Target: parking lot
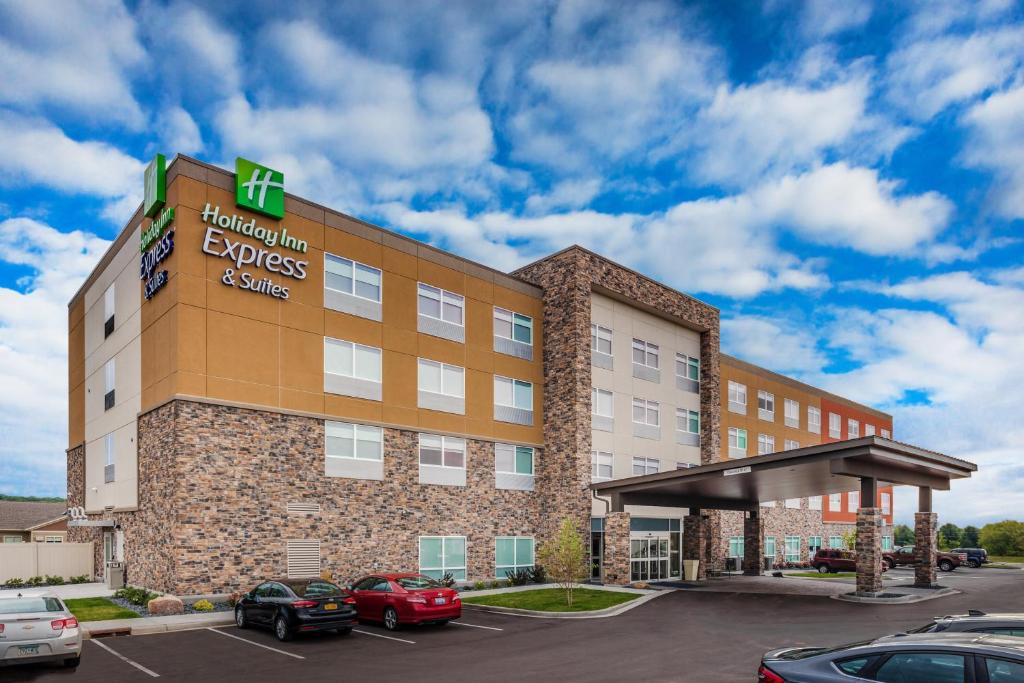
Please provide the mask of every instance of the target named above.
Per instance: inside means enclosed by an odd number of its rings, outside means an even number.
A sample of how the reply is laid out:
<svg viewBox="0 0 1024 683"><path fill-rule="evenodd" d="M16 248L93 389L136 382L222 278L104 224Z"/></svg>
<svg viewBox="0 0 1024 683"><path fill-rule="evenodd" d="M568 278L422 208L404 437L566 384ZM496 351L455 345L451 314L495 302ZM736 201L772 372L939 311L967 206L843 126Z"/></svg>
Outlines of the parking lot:
<svg viewBox="0 0 1024 683"><path fill-rule="evenodd" d="M392 634L375 625L362 625L350 635L315 634L280 644L269 631L227 627L142 636L109 638L87 642L78 671L39 667L0 669L3 680L104 682L162 680L203 682L323 680L430 681L554 680L752 681L761 652L780 645L836 644L907 629L942 613L964 612L971 608L992 611L1020 610L1024 602L1024 571L1005 569L961 569L939 577L941 584L960 589L964 594L910 605L879 606L844 603L820 596L745 593L702 589L674 591L615 618L560 620L494 614L466 607L462 621L443 627L408 628Z"/></svg>

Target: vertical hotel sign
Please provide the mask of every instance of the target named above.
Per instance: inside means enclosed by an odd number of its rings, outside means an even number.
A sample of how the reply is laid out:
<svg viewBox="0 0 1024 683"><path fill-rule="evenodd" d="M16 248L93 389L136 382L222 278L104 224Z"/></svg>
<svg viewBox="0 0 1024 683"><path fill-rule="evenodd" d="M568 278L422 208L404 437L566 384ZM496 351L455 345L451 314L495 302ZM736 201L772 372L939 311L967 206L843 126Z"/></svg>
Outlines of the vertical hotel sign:
<svg viewBox="0 0 1024 683"><path fill-rule="evenodd" d="M174 251L174 231L171 225L174 219L174 207L165 208L166 198L166 160L163 154L157 154L144 171L144 193L143 212L144 216L153 219L149 227L142 232L140 242L140 278L144 283L144 296L148 301L168 282L168 272L164 269L159 269L160 264Z"/></svg>

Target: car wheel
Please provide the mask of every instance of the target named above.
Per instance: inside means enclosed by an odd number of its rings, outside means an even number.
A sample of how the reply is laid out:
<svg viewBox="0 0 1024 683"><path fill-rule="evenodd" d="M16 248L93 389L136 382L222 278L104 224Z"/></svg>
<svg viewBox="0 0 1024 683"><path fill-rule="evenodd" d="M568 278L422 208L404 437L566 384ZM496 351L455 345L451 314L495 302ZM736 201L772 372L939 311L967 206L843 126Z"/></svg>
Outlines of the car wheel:
<svg viewBox="0 0 1024 683"><path fill-rule="evenodd" d="M943 560L939 562L939 569L944 572L949 572L954 569L953 564L948 560Z"/></svg>
<svg viewBox="0 0 1024 683"><path fill-rule="evenodd" d="M343 628L336 629L336 634L340 636L346 636L352 633L353 627L345 627Z"/></svg>
<svg viewBox="0 0 1024 683"><path fill-rule="evenodd" d="M980 563L979 561L974 559L970 559L969 561L968 559L968 566L975 569L980 567Z"/></svg>
<svg viewBox="0 0 1024 683"><path fill-rule="evenodd" d="M243 607L237 606L235 610L235 622L236 626L240 629L244 629L248 627L248 621Z"/></svg>
<svg viewBox="0 0 1024 683"><path fill-rule="evenodd" d="M63 662L63 666L66 668L75 668L79 666L81 658L79 657L75 657L73 658L65 659Z"/></svg>
<svg viewBox="0 0 1024 683"><path fill-rule="evenodd" d="M895 562L887 559L885 562L890 570L894 569L896 566Z"/></svg>
<svg viewBox="0 0 1024 683"><path fill-rule="evenodd" d="M443 620L436 622L437 627L442 627L446 626L449 622L449 620Z"/></svg>
<svg viewBox="0 0 1024 683"><path fill-rule="evenodd" d="M830 572L830 570L828 566L824 565L820 565L818 568L818 572L822 574L826 574Z"/></svg>
<svg viewBox="0 0 1024 683"><path fill-rule="evenodd" d="M398 630L399 626L397 613L395 609L391 607L386 607L383 613L383 623L385 628L390 631Z"/></svg>
<svg viewBox="0 0 1024 683"><path fill-rule="evenodd" d="M289 641L292 637L292 633L288 625L287 621L283 615L279 615L275 620L274 625L274 632L279 641Z"/></svg>

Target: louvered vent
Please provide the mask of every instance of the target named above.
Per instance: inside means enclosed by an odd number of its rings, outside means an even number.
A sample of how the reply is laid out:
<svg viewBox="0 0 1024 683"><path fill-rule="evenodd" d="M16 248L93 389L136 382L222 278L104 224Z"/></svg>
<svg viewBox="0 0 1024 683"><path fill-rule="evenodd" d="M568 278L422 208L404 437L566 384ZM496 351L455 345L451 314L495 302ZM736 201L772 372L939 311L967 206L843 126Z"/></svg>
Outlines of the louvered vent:
<svg viewBox="0 0 1024 683"><path fill-rule="evenodd" d="M290 514L316 514L320 513L320 504L316 503L302 502L289 502L287 505L287 512Z"/></svg>
<svg viewBox="0 0 1024 683"><path fill-rule="evenodd" d="M289 578L303 578L318 577L320 573L320 544L318 540L287 540L287 572Z"/></svg>

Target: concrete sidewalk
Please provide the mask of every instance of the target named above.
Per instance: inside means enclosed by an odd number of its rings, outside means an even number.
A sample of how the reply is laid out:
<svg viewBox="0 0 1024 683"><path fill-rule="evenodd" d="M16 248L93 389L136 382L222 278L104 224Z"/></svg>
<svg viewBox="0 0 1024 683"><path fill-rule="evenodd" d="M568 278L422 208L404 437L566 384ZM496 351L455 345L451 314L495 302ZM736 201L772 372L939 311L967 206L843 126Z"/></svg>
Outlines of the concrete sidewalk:
<svg viewBox="0 0 1024 683"><path fill-rule="evenodd" d="M82 622L83 637L88 638L116 635L139 635L206 628L213 626L221 626L234 624L234 612L214 612L210 613L154 617L143 617L132 619L121 619L100 621Z"/></svg>
<svg viewBox="0 0 1024 683"><path fill-rule="evenodd" d="M67 584L59 586L35 587L24 587L20 589L8 589L12 592L19 592L23 595L51 595L63 599L71 599L97 597L108 597L113 595L115 591L107 588L105 584L100 582L92 582L80 584Z"/></svg>

